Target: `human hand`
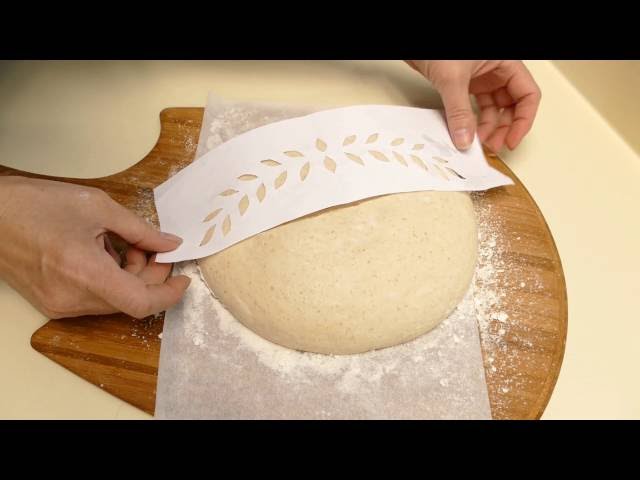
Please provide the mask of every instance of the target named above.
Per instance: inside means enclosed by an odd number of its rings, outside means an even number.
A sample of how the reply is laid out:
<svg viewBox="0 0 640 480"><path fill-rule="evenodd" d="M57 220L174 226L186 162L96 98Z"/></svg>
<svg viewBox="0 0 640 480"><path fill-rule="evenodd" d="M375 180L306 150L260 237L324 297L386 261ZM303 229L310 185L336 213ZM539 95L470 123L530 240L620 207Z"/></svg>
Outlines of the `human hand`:
<svg viewBox="0 0 640 480"><path fill-rule="evenodd" d="M179 238L169 234L162 233L98 189L58 182L17 177L0 177L0 276L22 295L35 307L49 318L59 318L98 314L108 314L120 311L137 318L142 318L165 310L179 301L191 280L185 276L170 276L172 265L155 263L155 255L148 259L144 251L161 252L174 250L181 242ZM121 268L120 259L107 237L106 232L114 232L129 244L126 254L126 265Z"/></svg>
<svg viewBox="0 0 640 480"><path fill-rule="evenodd" d="M462 151L470 147L476 131L480 141L494 152L500 151L505 145L512 150L518 146L533 124L541 98L541 91L530 73L521 61L456 61L412 60L406 62L432 83L442 97L449 131L455 146ZM479 117L476 130L476 121L470 102L469 94L474 94L479 110Z"/></svg>

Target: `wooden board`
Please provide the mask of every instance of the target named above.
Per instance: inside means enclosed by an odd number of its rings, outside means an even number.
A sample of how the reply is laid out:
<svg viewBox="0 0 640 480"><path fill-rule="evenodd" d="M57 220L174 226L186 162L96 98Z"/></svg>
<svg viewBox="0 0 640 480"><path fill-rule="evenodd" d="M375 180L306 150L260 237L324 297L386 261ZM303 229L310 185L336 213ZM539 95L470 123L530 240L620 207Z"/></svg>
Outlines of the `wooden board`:
<svg viewBox="0 0 640 480"><path fill-rule="evenodd" d="M485 370L493 419L535 419L541 416L549 400L558 376L564 352L567 328L567 310L566 289L561 264L552 236L540 211L524 187L503 162L493 155L487 154L487 158L492 165L514 179L515 185L494 189L475 197L476 206L486 211L489 206L492 218L499 219L493 227L499 240L505 268L495 273L495 288L506 292L499 312L509 317L509 328L505 330L504 318L490 318L480 330ZM121 314L50 321L34 333L31 340L33 348L81 377L150 414L154 412L160 345L158 334L162 331L163 315L139 320ZM101 188L122 204L157 224L152 189L194 159L204 109L200 108L170 108L160 113L161 133L157 144L142 161L123 172L99 179L73 179L41 176L0 167L0 175L20 175L58 180Z"/></svg>

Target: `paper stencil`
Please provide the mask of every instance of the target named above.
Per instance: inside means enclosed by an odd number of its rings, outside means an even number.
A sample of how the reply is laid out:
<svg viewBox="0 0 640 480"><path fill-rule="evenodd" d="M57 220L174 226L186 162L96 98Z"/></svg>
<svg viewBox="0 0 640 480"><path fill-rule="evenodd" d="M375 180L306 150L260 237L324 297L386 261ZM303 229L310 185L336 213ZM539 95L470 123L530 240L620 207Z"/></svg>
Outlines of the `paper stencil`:
<svg viewBox="0 0 640 480"><path fill-rule="evenodd" d="M513 183L509 178L488 165L477 137L469 151L459 152L452 144L441 112L410 107L366 105L334 109L273 123L244 133L214 148L154 190L161 230L179 235L185 241L176 251L157 254L157 262L174 262L206 257L265 230L320 210L384 194L427 190L456 191L484 190Z"/></svg>

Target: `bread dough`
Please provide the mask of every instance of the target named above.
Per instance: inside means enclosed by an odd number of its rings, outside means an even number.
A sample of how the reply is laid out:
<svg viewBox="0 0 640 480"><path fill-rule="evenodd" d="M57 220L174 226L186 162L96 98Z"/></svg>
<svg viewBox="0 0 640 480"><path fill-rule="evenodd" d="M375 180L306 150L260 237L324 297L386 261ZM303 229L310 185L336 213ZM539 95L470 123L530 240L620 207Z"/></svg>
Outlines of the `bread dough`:
<svg viewBox="0 0 640 480"><path fill-rule="evenodd" d="M463 298L470 284L477 258L477 228L471 199L467 193L429 191L387 195L325 210L295 220L249 238L199 262L204 277L210 289L237 320L256 333L273 342L297 350L328 354L351 354L392 346L409 341L427 332L444 320Z"/></svg>

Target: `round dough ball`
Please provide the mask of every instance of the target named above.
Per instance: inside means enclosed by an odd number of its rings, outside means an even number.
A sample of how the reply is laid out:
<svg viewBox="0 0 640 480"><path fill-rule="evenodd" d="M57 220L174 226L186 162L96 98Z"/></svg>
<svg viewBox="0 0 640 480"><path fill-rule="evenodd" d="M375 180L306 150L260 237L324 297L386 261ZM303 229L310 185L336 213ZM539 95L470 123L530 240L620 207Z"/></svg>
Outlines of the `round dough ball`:
<svg viewBox="0 0 640 480"><path fill-rule="evenodd" d="M270 341L297 350L327 354L352 354L397 345L411 340L429 331L445 319L464 297L474 273L477 256L477 228L472 203L467 193L430 191L387 195L321 211L261 233L200 261L200 267L208 286L233 316L251 330Z"/></svg>

